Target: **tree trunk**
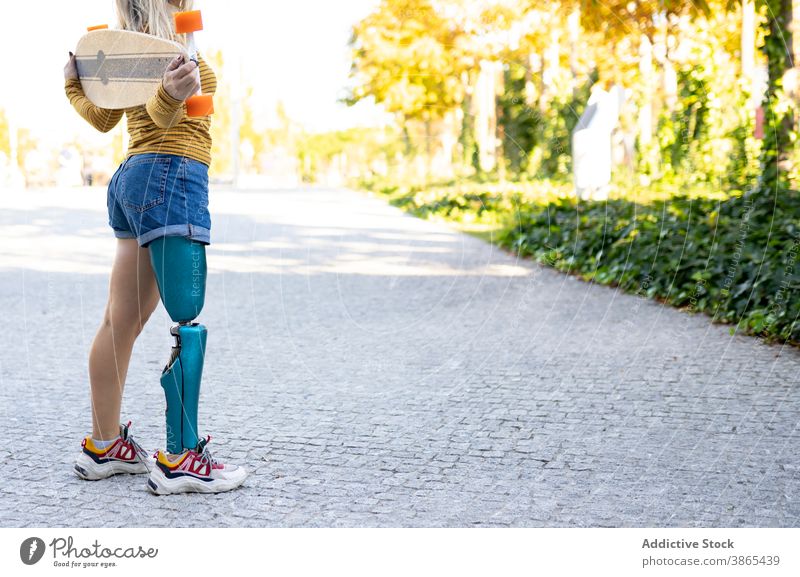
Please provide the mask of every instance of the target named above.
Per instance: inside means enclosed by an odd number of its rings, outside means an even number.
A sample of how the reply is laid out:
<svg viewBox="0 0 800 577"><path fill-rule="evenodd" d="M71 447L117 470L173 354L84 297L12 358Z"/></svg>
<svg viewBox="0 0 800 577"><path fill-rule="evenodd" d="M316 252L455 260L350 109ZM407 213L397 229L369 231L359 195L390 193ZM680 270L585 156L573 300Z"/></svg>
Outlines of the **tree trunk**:
<svg viewBox="0 0 800 577"><path fill-rule="evenodd" d="M653 67L652 46L649 39L646 35L642 35L640 43L639 58L639 69L642 76L644 88L644 96L641 109L638 116L639 138L640 146L648 147L652 140L652 114L654 85L653 78Z"/></svg>
<svg viewBox="0 0 800 577"><path fill-rule="evenodd" d="M761 95L756 95L755 52L755 5L753 0L743 0L742 7L741 40L741 73L749 93L750 109L754 108L760 104L761 100Z"/></svg>
<svg viewBox="0 0 800 577"><path fill-rule="evenodd" d="M497 136L496 97L496 63L484 59L480 64L480 70L476 84L474 96L476 101L475 128L475 140L478 146L479 158L479 167L482 172L490 172L496 167L496 140Z"/></svg>
<svg viewBox="0 0 800 577"><path fill-rule="evenodd" d="M432 136L430 116L426 115L424 122L425 132L425 148L426 152L425 175L425 182L427 185L430 181L432 169L432 153L431 140Z"/></svg>
<svg viewBox="0 0 800 577"><path fill-rule="evenodd" d="M504 143L505 139L503 117L503 109L500 102L500 98L505 90L505 81L503 67L501 63L496 63L495 70L495 95L494 99L495 107L495 132L494 137L496 146L495 153L496 164L498 168L498 177L500 181L505 181L506 176L505 167Z"/></svg>
<svg viewBox="0 0 800 577"><path fill-rule="evenodd" d="M580 30L580 9L579 5L569 14L567 22L569 36L570 58L571 89L574 97L578 89L578 57Z"/></svg>
<svg viewBox="0 0 800 577"><path fill-rule="evenodd" d="M767 18L764 24L767 33L762 49L767 59L768 67L768 84L763 103L765 123L763 144L761 154L761 175L758 190L767 193L778 188L784 188L788 185L786 174L789 159L790 139L790 132L794 122L790 113L782 112L777 106L777 92L786 87L791 92L791 87L783 84L791 84L795 75L790 72L794 61L792 33L793 0L760 0L767 8Z"/></svg>
<svg viewBox="0 0 800 577"><path fill-rule="evenodd" d="M560 70L560 61L559 32L557 28L551 30L550 42L544 54L542 72L542 89L540 97L540 108L543 112L547 109L553 96L557 91L557 80Z"/></svg>

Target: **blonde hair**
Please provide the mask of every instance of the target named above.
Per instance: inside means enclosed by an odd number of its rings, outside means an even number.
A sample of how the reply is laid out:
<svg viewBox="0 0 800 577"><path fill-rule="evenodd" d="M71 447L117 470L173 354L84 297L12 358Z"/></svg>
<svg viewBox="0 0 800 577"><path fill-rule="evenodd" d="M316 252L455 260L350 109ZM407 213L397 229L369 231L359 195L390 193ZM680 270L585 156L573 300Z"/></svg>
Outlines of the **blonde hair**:
<svg viewBox="0 0 800 577"><path fill-rule="evenodd" d="M146 33L165 39L185 44L185 36L176 34L174 30L173 13L170 9L168 0L116 0L116 4L119 27L124 30L128 30ZM181 0L179 11L192 10L193 0Z"/></svg>

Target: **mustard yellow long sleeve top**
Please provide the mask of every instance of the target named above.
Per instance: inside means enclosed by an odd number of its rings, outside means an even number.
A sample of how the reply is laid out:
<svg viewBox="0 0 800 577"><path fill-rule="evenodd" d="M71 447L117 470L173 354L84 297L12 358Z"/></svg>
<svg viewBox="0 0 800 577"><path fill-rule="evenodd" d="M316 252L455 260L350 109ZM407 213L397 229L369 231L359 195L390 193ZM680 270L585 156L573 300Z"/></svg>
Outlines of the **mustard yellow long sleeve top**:
<svg viewBox="0 0 800 577"><path fill-rule="evenodd" d="M167 93L162 84L146 104L125 109L104 109L96 106L85 96L79 79L66 79L65 84L65 92L70 102L77 112L95 128L102 132L107 132L117 125L124 113L127 118L127 127L130 137L127 157L143 153L156 153L171 154L188 157L208 165L211 161L210 117L187 117L185 110L185 103L173 98ZM212 94L216 91L216 76L204 60L198 56L201 82L201 93Z"/></svg>

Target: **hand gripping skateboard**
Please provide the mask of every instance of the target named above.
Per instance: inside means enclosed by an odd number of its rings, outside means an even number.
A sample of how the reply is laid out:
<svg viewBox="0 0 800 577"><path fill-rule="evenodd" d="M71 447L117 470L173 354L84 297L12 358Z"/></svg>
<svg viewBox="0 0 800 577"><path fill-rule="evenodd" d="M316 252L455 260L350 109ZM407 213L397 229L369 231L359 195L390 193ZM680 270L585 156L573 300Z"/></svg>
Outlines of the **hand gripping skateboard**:
<svg viewBox="0 0 800 577"><path fill-rule="evenodd" d="M197 50L194 37L194 32L202 30L203 26L201 13L198 9L194 11L181 12L175 14L175 27L176 33L187 35L187 45L190 59L197 61ZM211 95L203 95L199 89L198 93L186 99L187 111L188 116L207 116L213 114L213 100Z"/></svg>
<svg viewBox="0 0 800 577"><path fill-rule="evenodd" d="M109 30L105 25L89 27L87 33L79 41L75 51L78 74L85 94L97 106L109 109L119 109L142 105L155 93L160 85L167 66L172 59L181 54L196 61L196 49L193 32L203 29L200 11L176 13L175 18L176 33L187 33L187 47L148 34L122 30ZM207 116L213 113L212 95L197 94L186 100L187 116Z"/></svg>

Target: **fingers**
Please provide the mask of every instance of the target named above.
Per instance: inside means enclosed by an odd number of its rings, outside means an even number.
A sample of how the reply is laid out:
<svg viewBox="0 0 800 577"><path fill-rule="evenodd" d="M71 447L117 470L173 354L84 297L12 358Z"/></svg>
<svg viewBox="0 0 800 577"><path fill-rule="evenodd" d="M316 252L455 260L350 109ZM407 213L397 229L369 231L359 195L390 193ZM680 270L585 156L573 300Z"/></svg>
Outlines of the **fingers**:
<svg viewBox="0 0 800 577"><path fill-rule="evenodd" d="M197 65L194 61L190 60L184 64L174 70L174 76L178 81L193 73L197 66Z"/></svg>
<svg viewBox="0 0 800 577"><path fill-rule="evenodd" d="M168 65L166 70L169 72L176 70L181 64L183 61L183 54L176 56Z"/></svg>
<svg viewBox="0 0 800 577"><path fill-rule="evenodd" d="M196 61L186 59L186 55L179 55L169 63L164 76L164 85L167 90L168 94L174 98L183 100L200 88L200 80L197 71L198 65Z"/></svg>
<svg viewBox="0 0 800 577"><path fill-rule="evenodd" d="M65 78L78 78L78 73L77 69L76 58L74 54L70 51L69 54L69 59L67 63L64 68L64 74Z"/></svg>
<svg viewBox="0 0 800 577"><path fill-rule="evenodd" d="M194 83L199 81L198 74L193 74L191 70L187 73L180 69L171 74L171 81L178 85L187 86Z"/></svg>

